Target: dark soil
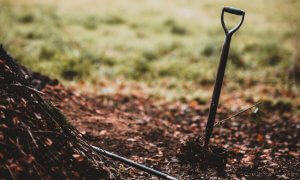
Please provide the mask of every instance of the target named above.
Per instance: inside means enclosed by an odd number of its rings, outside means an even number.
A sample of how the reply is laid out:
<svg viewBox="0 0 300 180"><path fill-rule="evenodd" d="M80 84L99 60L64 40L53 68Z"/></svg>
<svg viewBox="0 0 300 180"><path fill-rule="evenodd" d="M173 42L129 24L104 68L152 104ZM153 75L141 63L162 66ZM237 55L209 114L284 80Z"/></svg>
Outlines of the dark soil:
<svg viewBox="0 0 300 180"><path fill-rule="evenodd" d="M153 176L120 163L115 166L107 163L103 157L97 155L88 147L87 142L98 146L104 149L126 157L181 179L213 179L217 177L227 179L300 179L300 155L299 151L300 127L300 118L294 111L300 108L297 95L287 91L275 89L271 87L258 87L258 91L267 95L272 98L285 97L296 99L292 105L281 102L274 103L267 101L262 102L258 113L248 112L227 121L220 126L215 126L209 150L204 150L201 140L205 127L209 104L198 100L157 103L157 99L148 97L142 93L126 95L118 93L110 96L106 95L84 95L55 83L45 83L40 77L36 87L41 87L43 94L41 100L40 93L26 87L32 87L30 81L25 81L21 75L6 74L5 65L1 64L0 75L1 87L0 126L0 172L7 177L24 175L35 177L58 177L85 178L97 179L101 178L126 179L158 179ZM231 94L222 95L222 99L227 105L221 104L218 110L217 122L233 114L232 108L255 104L254 97L245 96L244 92L235 92ZM84 136L83 138L66 121L62 121L62 116L54 107L58 108L65 114L67 118ZM11 87L11 84L18 84L22 82L29 82L21 86ZM45 110L46 106L50 101L54 105ZM13 65L9 72L17 72ZM39 148L36 149L32 134ZM25 158L34 160L23 163ZM8 102L9 97L14 100Z"/></svg>
<svg viewBox="0 0 300 180"><path fill-rule="evenodd" d="M45 97L54 102L57 107L62 110L77 129L88 137L93 144L169 174L181 179L207 179L215 177L225 178L270 179L298 179L300 166L299 140L300 128L299 117L293 114L292 109L262 101L259 113L254 114L250 111L228 121L220 126L216 126L211 141L210 151L206 152L199 140L193 140L204 132L209 103L204 104L197 101L187 102L170 102L157 105L156 100L142 95L124 95L116 94L112 96L94 96L84 95L60 86L48 86L42 91L46 93ZM125 172L124 179L148 179L155 178L146 173L136 170L125 165L120 164L121 169ZM221 104L217 120L223 119L234 113ZM230 103L241 102L245 105L250 105L255 103L253 99L249 98L245 101L236 98L236 93ZM295 94L281 93L293 97ZM267 91L272 93L272 88Z"/></svg>
<svg viewBox="0 0 300 180"><path fill-rule="evenodd" d="M201 140L197 138L192 138L194 139L187 140L184 144L180 149L178 154L178 158L181 163L184 164L190 165L195 169L200 169L205 172L206 171L210 168L215 169L219 177L226 174L225 170L228 159L228 153L226 149L225 148L212 146L208 149L204 148L204 144Z"/></svg>

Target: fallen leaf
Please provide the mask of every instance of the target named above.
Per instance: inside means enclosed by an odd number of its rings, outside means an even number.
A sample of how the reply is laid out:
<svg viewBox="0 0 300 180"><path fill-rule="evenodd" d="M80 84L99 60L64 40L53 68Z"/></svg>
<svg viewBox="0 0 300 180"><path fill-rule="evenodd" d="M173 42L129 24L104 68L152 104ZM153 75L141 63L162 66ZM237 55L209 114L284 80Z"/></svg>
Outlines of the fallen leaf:
<svg viewBox="0 0 300 180"><path fill-rule="evenodd" d="M10 170L14 172L15 173L17 173L23 170L21 166L19 164L13 163L9 165Z"/></svg>
<svg viewBox="0 0 300 180"><path fill-rule="evenodd" d="M291 151L287 153L290 155L296 157L300 157L300 152L293 152Z"/></svg>
<svg viewBox="0 0 300 180"><path fill-rule="evenodd" d="M253 166L253 161L255 157L255 155L246 155L241 161L242 164L250 166Z"/></svg>
<svg viewBox="0 0 300 180"><path fill-rule="evenodd" d="M127 141L134 142L137 140L133 138L129 138L128 140L127 138Z"/></svg>
<svg viewBox="0 0 300 180"><path fill-rule="evenodd" d="M99 134L100 135L104 135L108 132L105 130L101 130Z"/></svg>
<svg viewBox="0 0 300 180"><path fill-rule="evenodd" d="M264 136L263 135L259 133L257 136L257 141L261 143L264 141Z"/></svg>
<svg viewBox="0 0 300 180"><path fill-rule="evenodd" d="M74 177L79 178L80 176L78 172L74 171L72 171L73 176L76 176Z"/></svg>
<svg viewBox="0 0 300 180"><path fill-rule="evenodd" d="M21 98L21 104L20 102L21 107L26 107L27 105L27 101L23 98Z"/></svg>
<svg viewBox="0 0 300 180"><path fill-rule="evenodd" d="M37 119L41 119L41 116L39 114L35 113L33 114L35 115Z"/></svg>
<svg viewBox="0 0 300 180"><path fill-rule="evenodd" d="M30 154L26 155L22 158L22 161L26 163L27 164L31 164L32 162L35 158Z"/></svg>
<svg viewBox="0 0 300 180"><path fill-rule="evenodd" d="M194 100L189 103L190 107L194 108L194 109L198 107L198 102L195 100Z"/></svg>
<svg viewBox="0 0 300 180"><path fill-rule="evenodd" d="M119 165L119 169L121 172L125 172L126 169L124 165L122 164Z"/></svg>
<svg viewBox="0 0 300 180"><path fill-rule="evenodd" d="M19 124L20 120L19 117L15 116L16 117L13 117L12 121L13 119L13 124L15 125Z"/></svg>
<svg viewBox="0 0 300 180"><path fill-rule="evenodd" d="M0 141L4 140L4 134L3 136L2 132L0 132Z"/></svg>
<svg viewBox="0 0 300 180"><path fill-rule="evenodd" d="M54 143L53 142L51 139L47 138L46 137L45 143L49 146L50 146Z"/></svg>
<svg viewBox="0 0 300 180"><path fill-rule="evenodd" d="M5 129L9 128L6 126L8 125L3 124L0 124L0 128Z"/></svg>
<svg viewBox="0 0 300 180"><path fill-rule="evenodd" d="M200 116L194 116L192 119L193 122L196 122L200 120Z"/></svg>
<svg viewBox="0 0 300 180"><path fill-rule="evenodd" d="M6 117L4 113L5 112L0 111L0 117L3 119L7 118Z"/></svg>
<svg viewBox="0 0 300 180"><path fill-rule="evenodd" d="M101 114L101 111L97 109L96 112L96 113Z"/></svg>
<svg viewBox="0 0 300 180"><path fill-rule="evenodd" d="M180 131L175 131L173 135L174 137L178 137L180 135Z"/></svg>
<svg viewBox="0 0 300 180"><path fill-rule="evenodd" d="M80 162L84 160L84 157L82 155L78 154L74 154L72 155L76 161Z"/></svg>

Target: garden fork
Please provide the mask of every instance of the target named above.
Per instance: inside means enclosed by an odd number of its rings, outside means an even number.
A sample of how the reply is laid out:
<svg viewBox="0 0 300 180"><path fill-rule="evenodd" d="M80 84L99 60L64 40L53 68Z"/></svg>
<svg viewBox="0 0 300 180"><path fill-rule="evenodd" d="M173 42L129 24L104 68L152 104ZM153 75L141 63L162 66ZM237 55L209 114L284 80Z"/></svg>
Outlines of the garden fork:
<svg viewBox="0 0 300 180"><path fill-rule="evenodd" d="M245 12L242 10L230 7L224 7L221 14L221 21L223 28L225 32L225 38L221 55L217 74L215 82L215 84L210 107L208 119L206 127L205 142L205 148L208 148L210 138L213 131L218 104L221 90L227 61L230 45L231 38L234 33L239 29L242 24L244 20ZM240 23L233 28L229 30L227 28L224 21L224 14L225 12L240 16L241 16L241 20Z"/></svg>

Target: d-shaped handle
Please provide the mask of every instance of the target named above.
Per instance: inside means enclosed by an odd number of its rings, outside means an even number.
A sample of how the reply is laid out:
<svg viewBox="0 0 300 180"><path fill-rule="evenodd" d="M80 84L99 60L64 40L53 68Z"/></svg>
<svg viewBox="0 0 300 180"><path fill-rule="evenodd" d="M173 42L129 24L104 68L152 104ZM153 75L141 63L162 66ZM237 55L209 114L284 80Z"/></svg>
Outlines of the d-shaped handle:
<svg viewBox="0 0 300 180"><path fill-rule="evenodd" d="M239 29L242 24L244 20L245 12L242 10L230 7L224 7L222 11L221 18L221 22L226 35L231 35L236 31ZM227 28L224 21L224 12L230 13L235 15L242 16L241 19L240 23L233 28L229 30Z"/></svg>

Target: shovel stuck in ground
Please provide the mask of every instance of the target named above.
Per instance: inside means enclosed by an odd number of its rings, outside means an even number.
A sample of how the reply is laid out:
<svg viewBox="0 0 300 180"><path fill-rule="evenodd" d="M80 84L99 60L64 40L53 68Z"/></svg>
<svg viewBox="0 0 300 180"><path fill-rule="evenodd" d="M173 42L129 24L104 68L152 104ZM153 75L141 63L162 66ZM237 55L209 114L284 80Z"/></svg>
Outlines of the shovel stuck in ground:
<svg viewBox="0 0 300 180"><path fill-rule="evenodd" d="M245 12L241 10L229 7L224 7L222 11L221 17L221 21L223 28L225 32L225 41L223 47L219 66L213 93L211 104L206 130L205 148L207 148L209 143L209 140L213 130L216 112L222 85L225 69L226 67L228 54L230 45L230 41L232 36L239 28L242 24L244 19ZM176 179L176 178L155 170L151 168L145 166L134 162L125 158L109 152L94 146L92 146L95 150L104 155L120 161L129 165L137 168L144 171L161 178L168 179ZM224 22L224 12L230 13L236 15L242 16L242 18L239 24L232 29L228 30ZM221 164L227 165L226 164L226 158L218 158L217 159L221 159ZM214 155L212 156L207 156L207 160L211 161L210 157L214 158L216 156Z"/></svg>
<svg viewBox="0 0 300 180"><path fill-rule="evenodd" d="M208 119L206 127L205 143L204 147L207 149L208 147L210 138L213 131L218 104L221 90L227 61L230 45L231 38L234 33L239 29L243 22L245 14L246 13L242 10L230 7L224 7L221 14L221 23L223 28L225 32L225 38L221 55L217 74L215 82L215 84L210 107ZM224 14L225 12L236 15L241 16L241 20L240 23L233 28L229 30L227 28L224 21Z"/></svg>

